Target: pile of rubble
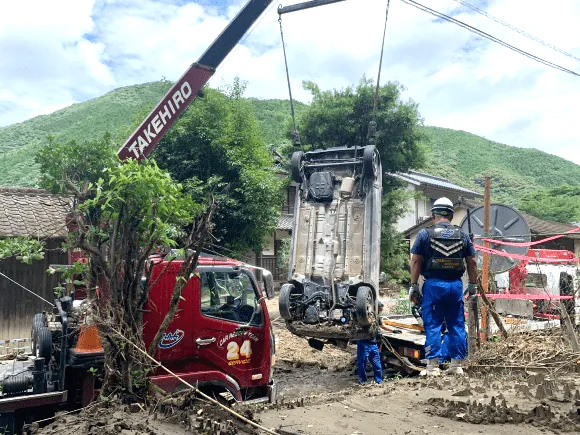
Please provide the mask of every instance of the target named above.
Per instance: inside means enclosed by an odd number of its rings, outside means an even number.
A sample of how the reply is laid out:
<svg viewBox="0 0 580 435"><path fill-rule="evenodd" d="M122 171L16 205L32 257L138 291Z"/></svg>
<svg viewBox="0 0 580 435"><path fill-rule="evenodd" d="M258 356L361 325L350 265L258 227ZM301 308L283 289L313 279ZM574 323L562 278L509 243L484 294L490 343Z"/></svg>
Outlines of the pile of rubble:
<svg viewBox="0 0 580 435"><path fill-rule="evenodd" d="M508 338L495 342L486 342L470 360L471 366L482 366L502 368L545 369L552 372L559 371L580 371L580 352L574 352L567 338L563 334L561 328L553 328L544 330L511 332Z"/></svg>

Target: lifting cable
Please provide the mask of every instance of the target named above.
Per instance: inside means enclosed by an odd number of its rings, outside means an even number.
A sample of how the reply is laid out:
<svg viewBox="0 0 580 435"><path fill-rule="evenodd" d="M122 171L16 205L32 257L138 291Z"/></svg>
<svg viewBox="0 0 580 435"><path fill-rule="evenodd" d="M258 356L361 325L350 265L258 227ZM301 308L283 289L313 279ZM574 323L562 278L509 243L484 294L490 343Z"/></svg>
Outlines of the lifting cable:
<svg viewBox="0 0 580 435"><path fill-rule="evenodd" d="M384 28L381 47L381 52L380 56L377 80L375 91L373 106L373 111L371 120L368 125L367 142L370 145L376 145L377 125L376 118L376 114L378 102L378 98L380 86L380 79L382 68L384 49L389 9L390 4L390 0L387 0ZM357 151L357 144L355 144L355 158Z"/></svg>
<svg viewBox="0 0 580 435"><path fill-rule="evenodd" d="M279 14L279 19L278 19L282 44L287 80L292 120L293 124L292 139L293 145L302 147L300 136L296 124L295 113L292 94L289 73L287 58L285 47L285 43L284 39L282 23L281 6L278 10Z"/></svg>

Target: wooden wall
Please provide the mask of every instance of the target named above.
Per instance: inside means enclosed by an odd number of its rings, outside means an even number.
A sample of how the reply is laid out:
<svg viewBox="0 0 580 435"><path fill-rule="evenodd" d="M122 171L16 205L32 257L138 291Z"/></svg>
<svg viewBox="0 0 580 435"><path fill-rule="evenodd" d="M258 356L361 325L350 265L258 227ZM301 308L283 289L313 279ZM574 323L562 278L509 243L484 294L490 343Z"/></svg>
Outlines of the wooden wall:
<svg viewBox="0 0 580 435"><path fill-rule="evenodd" d="M0 275L0 341L30 337L32 319L35 313L52 309L49 305L21 288L4 277ZM52 250L47 250L44 260L34 261L29 265L21 263L13 258L0 260L0 272L51 302L56 298L52 290L57 286L57 275L47 275L46 271L50 264L67 264L67 254L57 249L61 241L55 240L47 244L47 248Z"/></svg>

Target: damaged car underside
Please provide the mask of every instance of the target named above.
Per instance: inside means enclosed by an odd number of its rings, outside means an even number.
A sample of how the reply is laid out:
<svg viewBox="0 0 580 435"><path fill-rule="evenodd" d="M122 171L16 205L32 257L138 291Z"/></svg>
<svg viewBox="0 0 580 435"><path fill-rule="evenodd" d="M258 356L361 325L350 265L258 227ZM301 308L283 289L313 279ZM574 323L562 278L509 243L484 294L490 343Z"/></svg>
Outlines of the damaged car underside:
<svg viewBox="0 0 580 435"><path fill-rule="evenodd" d="M288 281L281 289L279 306L281 316L286 320L289 331L302 336L343 341L369 337L369 326L376 324L380 255L381 206L382 182L380 156L374 144L363 147L341 147L294 153L291 160L292 178L298 185L297 189Z"/></svg>

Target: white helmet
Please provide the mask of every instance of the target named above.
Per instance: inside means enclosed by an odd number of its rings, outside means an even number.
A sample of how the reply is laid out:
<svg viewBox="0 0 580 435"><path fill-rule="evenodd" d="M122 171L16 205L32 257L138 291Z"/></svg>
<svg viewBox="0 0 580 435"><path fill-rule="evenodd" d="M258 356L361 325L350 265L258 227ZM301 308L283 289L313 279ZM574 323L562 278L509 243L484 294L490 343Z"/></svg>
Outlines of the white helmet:
<svg viewBox="0 0 580 435"><path fill-rule="evenodd" d="M451 200L445 197L441 197L435 201L431 209L431 213L439 215L444 216L454 215L454 208L453 204Z"/></svg>

